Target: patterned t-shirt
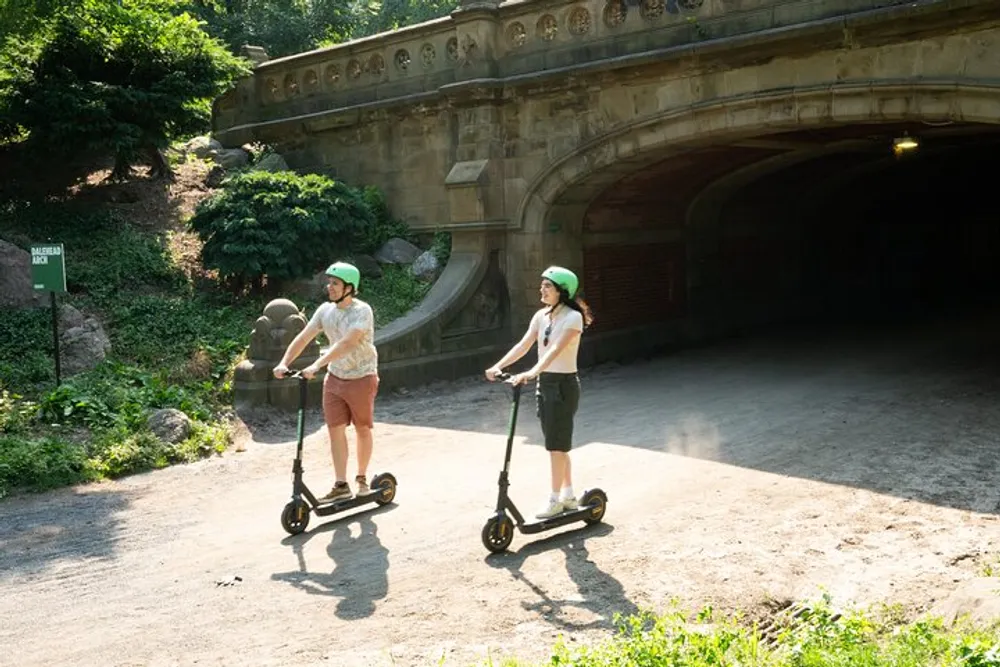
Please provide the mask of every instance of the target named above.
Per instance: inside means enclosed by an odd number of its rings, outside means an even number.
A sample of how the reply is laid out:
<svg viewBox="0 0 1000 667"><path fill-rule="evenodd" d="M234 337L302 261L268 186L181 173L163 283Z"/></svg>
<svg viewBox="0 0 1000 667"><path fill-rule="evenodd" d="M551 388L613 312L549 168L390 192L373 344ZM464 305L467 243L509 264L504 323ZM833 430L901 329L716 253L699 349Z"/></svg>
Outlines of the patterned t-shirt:
<svg viewBox="0 0 1000 667"><path fill-rule="evenodd" d="M347 335L350 330L359 329L364 332L359 342L344 355L330 362L327 368L328 373L342 379L355 379L370 375L377 374L378 359L377 350L374 344L374 318L372 309L368 304L357 299L353 299L351 304L345 308L339 308L334 302L327 302L318 307L307 325L307 329L318 332L321 328L332 345Z"/></svg>

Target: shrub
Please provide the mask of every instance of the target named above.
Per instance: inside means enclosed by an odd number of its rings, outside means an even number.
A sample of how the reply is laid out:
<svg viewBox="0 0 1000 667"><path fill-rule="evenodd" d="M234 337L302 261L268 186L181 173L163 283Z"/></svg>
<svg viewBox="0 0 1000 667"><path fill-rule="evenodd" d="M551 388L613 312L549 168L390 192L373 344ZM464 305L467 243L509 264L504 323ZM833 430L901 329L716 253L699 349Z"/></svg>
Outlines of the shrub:
<svg viewBox="0 0 1000 667"><path fill-rule="evenodd" d="M219 276L234 282L234 287L261 286L265 277L270 281L304 278L312 275L336 257L349 255L356 239L365 228L373 225L374 217L361 193L341 183L317 174L298 175L292 172L249 172L234 176L220 194L202 203L189 223L204 243L202 257L205 267L219 270Z"/></svg>

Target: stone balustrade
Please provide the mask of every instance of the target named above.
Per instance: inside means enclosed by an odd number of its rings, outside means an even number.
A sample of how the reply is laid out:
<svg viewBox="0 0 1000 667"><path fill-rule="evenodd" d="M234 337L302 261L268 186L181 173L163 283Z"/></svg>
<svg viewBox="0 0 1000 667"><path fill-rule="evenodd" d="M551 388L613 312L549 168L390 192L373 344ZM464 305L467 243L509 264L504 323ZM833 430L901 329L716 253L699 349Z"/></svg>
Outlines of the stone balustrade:
<svg viewBox="0 0 1000 667"><path fill-rule="evenodd" d="M858 12L894 3L894 0L647 0L510 0L502 3L488 0L470 3L450 16L342 44L257 64L253 76L216 102L215 128L222 142L234 145L260 135L261 127L273 122L403 102L412 105L438 97L457 83L519 79L665 49L765 31ZM256 134L240 130L252 126L258 130Z"/></svg>

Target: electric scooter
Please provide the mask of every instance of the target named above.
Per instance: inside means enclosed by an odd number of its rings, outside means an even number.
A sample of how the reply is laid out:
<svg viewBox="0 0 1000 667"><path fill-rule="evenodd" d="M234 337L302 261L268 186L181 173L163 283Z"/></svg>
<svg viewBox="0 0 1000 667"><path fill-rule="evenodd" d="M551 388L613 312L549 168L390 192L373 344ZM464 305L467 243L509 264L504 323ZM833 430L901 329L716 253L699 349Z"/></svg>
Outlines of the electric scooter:
<svg viewBox="0 0 1000 667"><path fill-rule="evenodd" d="M392 502L395 496L397 484L395 477L389 473L382 473L371 478L370 493L326 502L317 499L304 482L303 477L302 455L308 380L298 371L291 371L287 377L296 378L299 382L299 400L296 455L293 464L293 484L292 499L284 508L281 515L281 525L291 536L301 533L307 529L311 513L321 516L334 515L370 503L375 503L380 506Z"/></svg>
<svg viewBox="0 0 1000 667"><path fill-rule="evenodd" d="M493 553L504 552L512 542L515 525L523 534L534 534L579 521L592 525L601 522L606 510L607 498L605 492L598 488L588 490L583 493L578 508L566 511L551 517L528 523L508 495L510 464L522 385L514 385L504 466L499 476L499 491L495 513L487 521L482 532L482 541L487 550ZM512 376L506 373L502 373L496 378L508 384Z"/></svg>

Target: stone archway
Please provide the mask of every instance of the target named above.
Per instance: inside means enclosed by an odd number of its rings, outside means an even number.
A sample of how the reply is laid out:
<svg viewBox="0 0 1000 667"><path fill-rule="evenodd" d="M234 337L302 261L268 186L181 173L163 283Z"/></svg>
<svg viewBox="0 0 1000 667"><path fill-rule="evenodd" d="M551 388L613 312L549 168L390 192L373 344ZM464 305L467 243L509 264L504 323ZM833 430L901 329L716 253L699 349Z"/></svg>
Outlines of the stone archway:
<svg viewBox="0 0 1000 667"><path fill-rule="evenodd" d="M841 128L858 125L887 125L908 122L999 124L1000 120L1000 85L974 83L961 80L902 82L892 80L867 85L830 83L797 90L768 91L750 96L731 97L679 109L651 118L638 120L588 142L551 164L534 180L518 209L514 222L526 236L537 235L542 263L561 263L585 272L588 261L594 264L594 253L582 247L583 219L598 193L645 167L696 150L805 129ZM759 173L786 167L802 157L786 156L744 167L725 177L730 188ZM716 206L707 196L696 203L701 213ZM721 181L705 188L718 194L727 184ZM699 328L690 322L679 322L679 329ZM686 290L692 280L686 273L681 280ZM647 284L651 278L641 278L636 284ZM635 256L627 261L649 262ZM628 334L634 342L635 331Z"/></svg>

